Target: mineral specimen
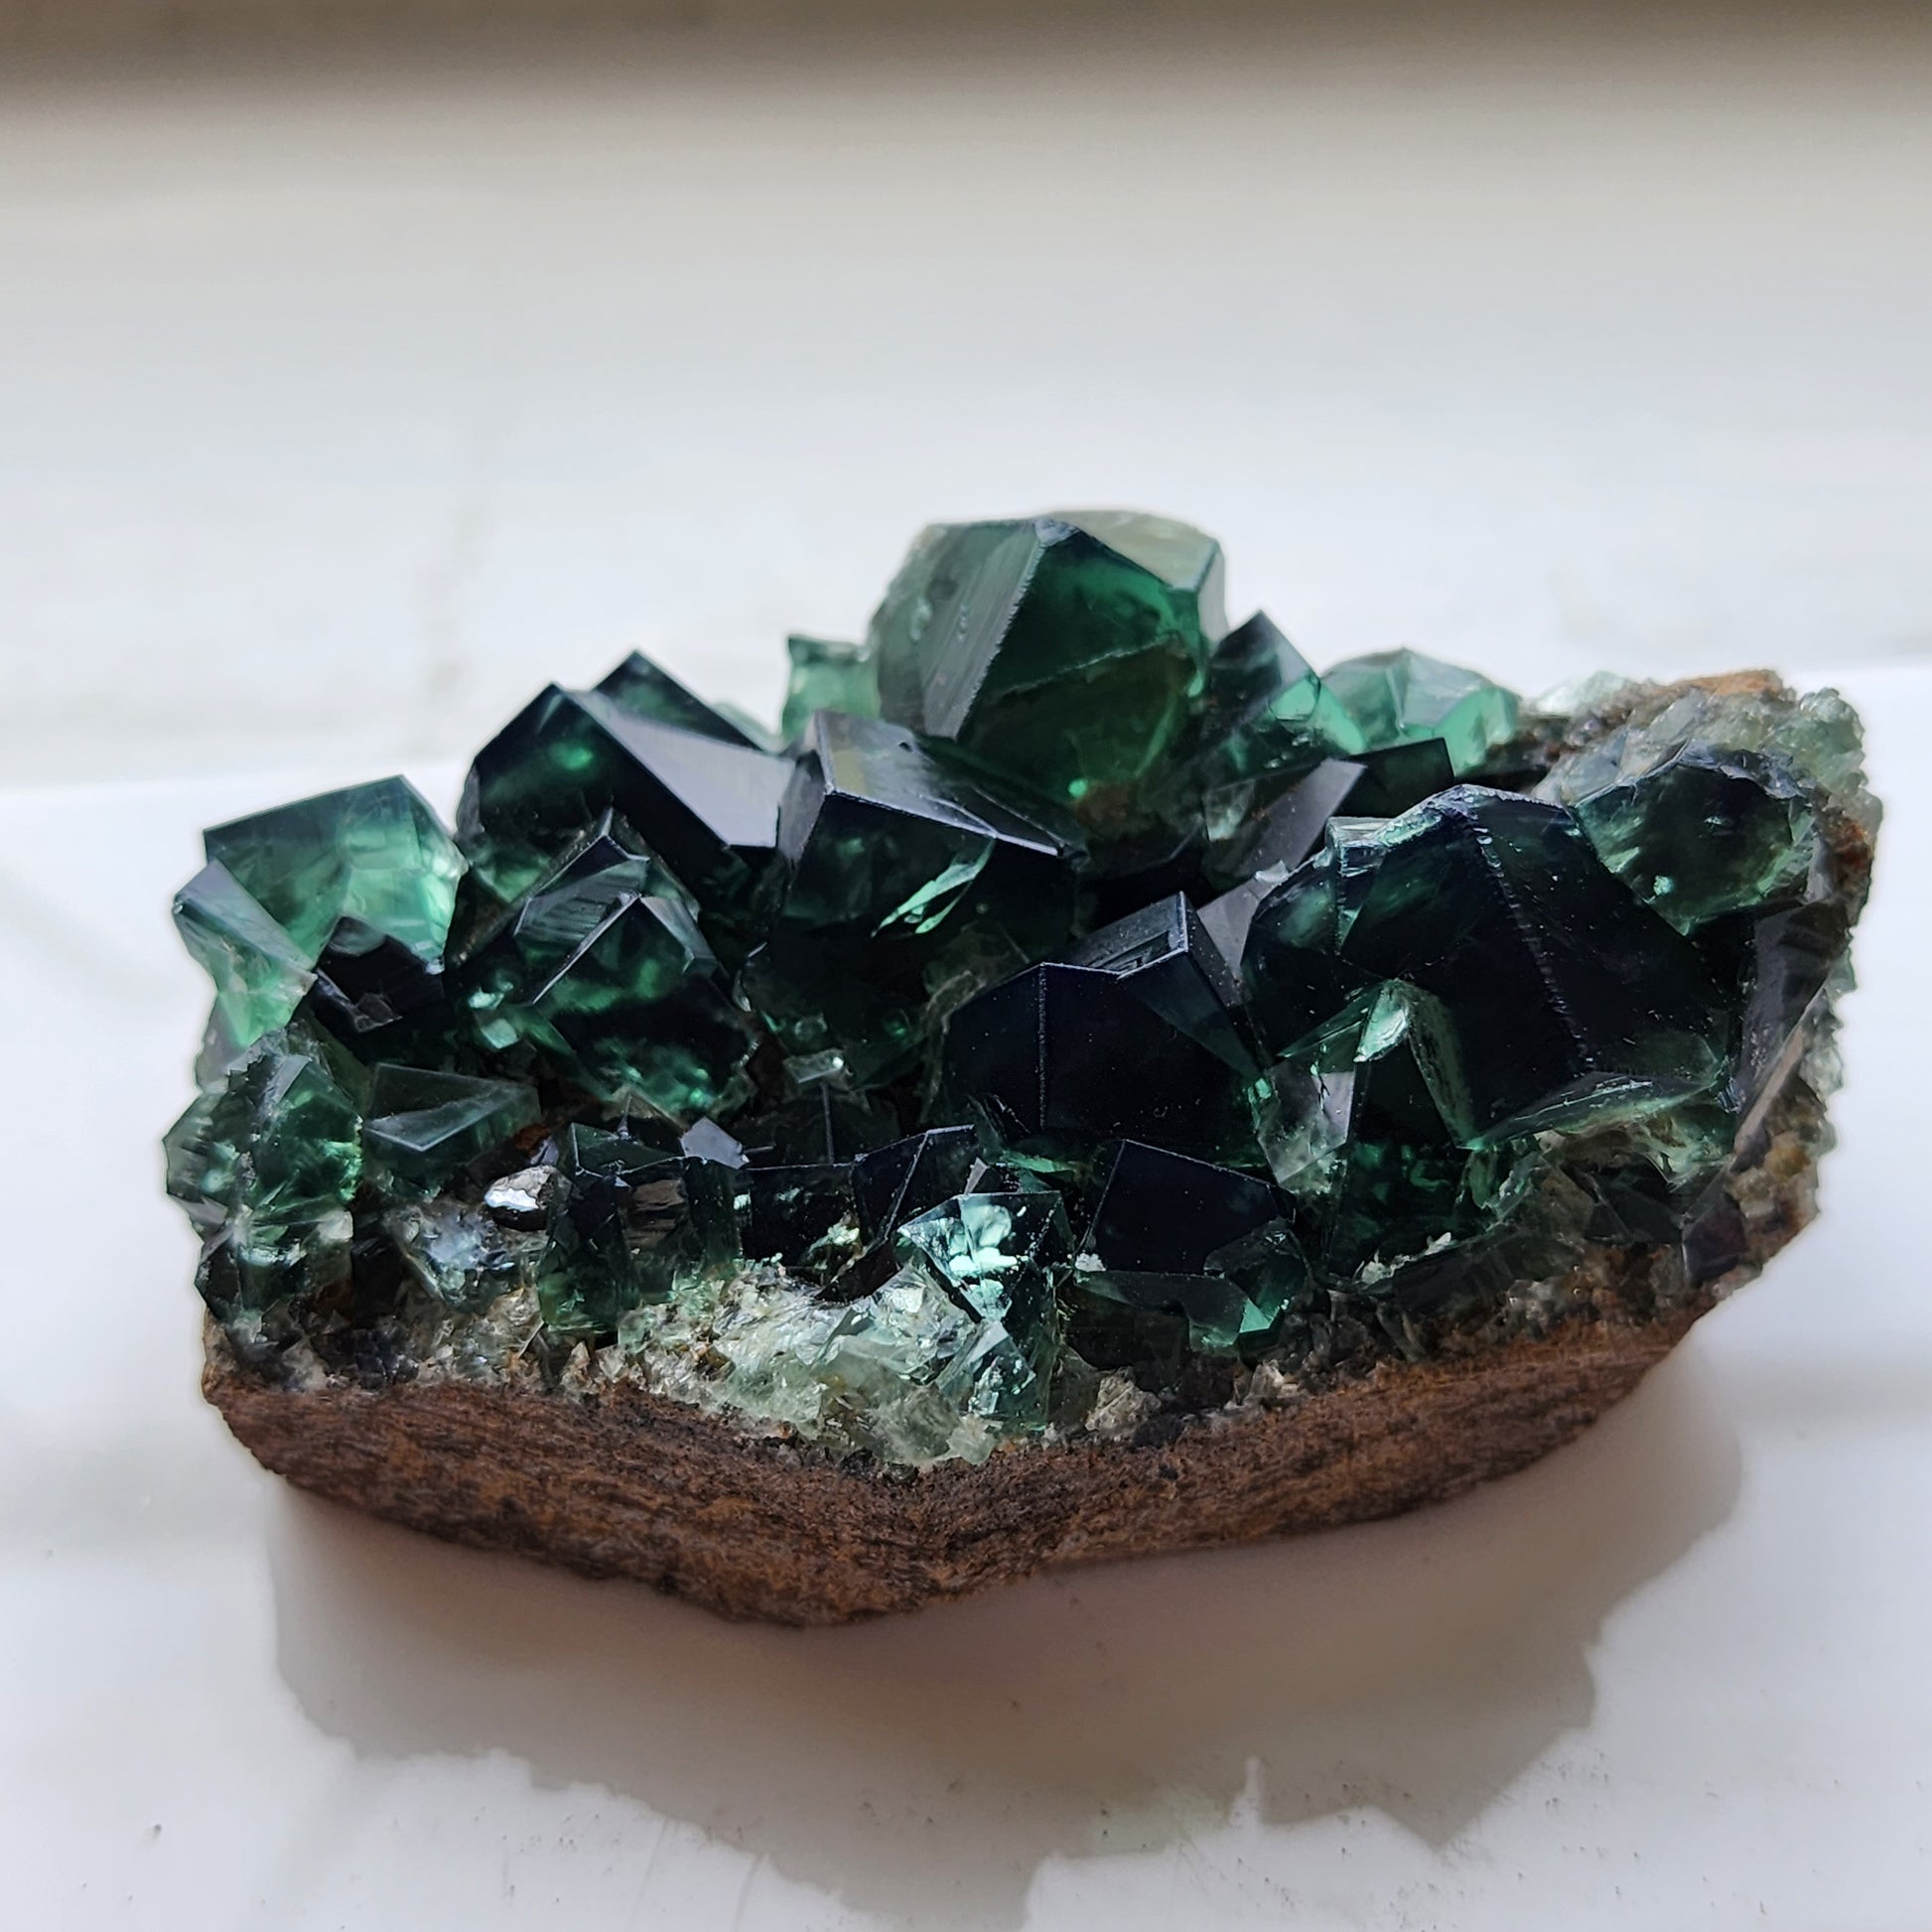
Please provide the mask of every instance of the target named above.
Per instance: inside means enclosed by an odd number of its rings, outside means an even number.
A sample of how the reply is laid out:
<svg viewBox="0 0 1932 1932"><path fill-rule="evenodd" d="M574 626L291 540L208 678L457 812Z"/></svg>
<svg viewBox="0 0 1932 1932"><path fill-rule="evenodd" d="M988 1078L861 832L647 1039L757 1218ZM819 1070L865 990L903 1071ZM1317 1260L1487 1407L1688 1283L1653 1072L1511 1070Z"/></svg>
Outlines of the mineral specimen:
<svg viewBox="0 0 1932 1932"><path fill-rule="evenodd" d="M1357 1387L1380 1365L1463 1362L1583 1320L1685 1320L1795 1226L1827 1128L1834 1023L1877 823L1850 709L1754 673L1666 688L1606 679L1540 705L1407 649L1314 669L1264 615L1227 627L1219 547L1180 523L1115 512L1068 513L926 530L858 645L794 637L781 741L631 654L592 691L545 690L477 757L452 834L399 778L216 827L175 918L215 988L199 1096L167 1138L169 1185L205 1243L199 1284L234 1369L262 1388L518 1387L572 1400L630 1390L844 1465L975 1464L1016 1446L1166 1440L1188 1419Z"/></svg>

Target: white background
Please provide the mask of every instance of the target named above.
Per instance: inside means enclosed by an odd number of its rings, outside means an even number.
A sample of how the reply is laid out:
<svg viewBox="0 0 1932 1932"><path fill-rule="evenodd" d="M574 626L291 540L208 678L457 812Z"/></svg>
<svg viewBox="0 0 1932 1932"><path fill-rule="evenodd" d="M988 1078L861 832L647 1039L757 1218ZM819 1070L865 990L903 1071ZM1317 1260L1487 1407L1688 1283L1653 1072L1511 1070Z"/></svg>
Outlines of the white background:
<svg viewBox="0 0 1932 1932"><path fill-rule="evenodd" d="M1397 30L1349 8L1295 28L1192 6L1124 29L1094 5L1051 37L1005 11L972 40L845 24L760 33L733 24L437 59L419 46L155 50L89 66L0 59L0 773L23 783L317 763L344 778L468 752L549 676L585 682L642 642L705 690L775 709L786 628L855 635L913 531L928 518L1107 501L1168 510L1223 537L1238 614L1263 604L1315 661L1407 641L1536 685L1576 671L1895 661L1932 652L1932 21L1726 25L1674 12L1624 34L1584 19L1448 13Z"/></svg>
<svg viewBox="0 0 1932 1932"><path fill-rule="evenodd" d="M1757 1927L1913 1932L1932 1926L1931 1324L1921 1252L1932 651L1932 41L1900 24L1661 22L1626 32L1486 17L1388 29L1338 14L1292 30L1217 14L962 40L723 22L563 49L151 46L85 67L23 54L0 70L0 1049L9 1100L0 1388L0 1853L9 1924L55 1928L937 1927ZM1586 1440L1524 1475L1420 1517L1266 1550L1067 1576L860 1631L738 1629L648 1594L441 1548L291 1497L253 1467L199 1401L190 1237L160 1194L156 1136L183 1103L203 990L165 924L203 822L402 764L448 804L460 756L546 677L587 678L641 641L711 693L773 709L785 627L852 633L920 520L1072 500L1166 507L1226 538L1237 608L1264 602L1317 659L1406 639L1534 685L1602 662L1655 671L1769 661L1844 686L1867 710L1888 819L1823 1223Z"/></svg>

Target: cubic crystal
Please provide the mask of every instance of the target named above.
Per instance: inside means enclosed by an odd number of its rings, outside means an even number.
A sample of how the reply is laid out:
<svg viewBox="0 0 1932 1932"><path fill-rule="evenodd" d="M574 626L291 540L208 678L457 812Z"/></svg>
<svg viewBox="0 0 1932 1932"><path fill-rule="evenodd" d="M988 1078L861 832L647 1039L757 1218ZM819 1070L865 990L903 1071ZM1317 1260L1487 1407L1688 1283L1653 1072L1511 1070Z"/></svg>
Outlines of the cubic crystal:
<svg viewBox="0 0 1932 1932"><path fill-rule="evenodd" d="M1183 524L1120 512L1071 512L1009 522L932 526L918 538L874 620L869 641L877 660L883 716L962 747L1100 824L1132 811L1126 788L1146 778L1184 735L1205 691L1208 648L1224 632L1219 546Z"/></svg>
<svg viewBox="0 0 1932 1932"><path fill-rule="evenodd" d="M930 528L856 645L794 636L781 730L707 701L636 652L588 691L545 690L477 756L452 838L402 779L357 786L214 828L174 917L214 990L195 1100L166 1137L168 1184L201 1241L200 1292L247 1372L296 1386L374 1390L409 1378L680 1402L822 1451L899 1465L991 1458L1016 1442L1124 1436L1155 1446L1206 1416L1354 1382L1386 1360L1466 1353L1579 1316L1694 1311L1803 1209L1836 1075L1832 1036L1879 819L1850 708L1755 672L1663 688L1604 678L1529 707L1486 678L1402 650L1315 669L1265 615L1225 627L1219 548L1187 525L1111 511Z"/></svg>

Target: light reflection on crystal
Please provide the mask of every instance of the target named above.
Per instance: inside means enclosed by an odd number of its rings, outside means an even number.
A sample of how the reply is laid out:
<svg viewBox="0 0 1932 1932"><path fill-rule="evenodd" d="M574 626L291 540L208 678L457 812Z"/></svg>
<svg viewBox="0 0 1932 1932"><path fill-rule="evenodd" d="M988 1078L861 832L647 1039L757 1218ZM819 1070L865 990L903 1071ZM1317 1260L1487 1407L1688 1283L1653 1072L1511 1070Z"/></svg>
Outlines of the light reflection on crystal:
<svg viewBox="0 0 1932 1932"><path fill-rule="evenodd" d="M1767 1208L1767 1148L1786 1173L1827 1146L1833 1025L1877 824L1854 713L1831 691L1796 697L1760 673L1666 689L1606 677L1528 705L1480 675L1401 650L1316 669L1265 615L1227 626L1218 545L1172 520L1096 510L930 529L917 540L861 644L794 636L781 732L708 702L636 652L587 692L544 691L477 757L452 836L402 779L352 787L214 828L175 918L215 989L197 1098L166 1138L168 1184L203 1243L199 1287L240 1357L297 1388L412 1374L593 1397L631 1385L829 1449L913 1466L1057 1435L1121 1436L1228 1401L1288 1399L1324 1378L1556 1318L1569 1269L1601 1250L1645 1254L1654 1295L1693 1297L1738 1262Z"/></svg>

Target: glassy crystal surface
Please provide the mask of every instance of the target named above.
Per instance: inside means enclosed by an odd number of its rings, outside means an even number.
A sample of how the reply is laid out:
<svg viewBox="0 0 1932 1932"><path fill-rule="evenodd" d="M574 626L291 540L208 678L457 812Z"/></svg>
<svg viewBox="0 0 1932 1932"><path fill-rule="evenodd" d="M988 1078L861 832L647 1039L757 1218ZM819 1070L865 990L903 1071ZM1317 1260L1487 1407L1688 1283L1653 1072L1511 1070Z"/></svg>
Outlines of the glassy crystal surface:
<svg viewBox="0 0 1932 1932"><path fill-rule="evenodd" d="M292 1297L315 1294L346 1277L353 1224L349 1209L361 1172L358 1116L352 1100L319 1057L279 1035L265 1036L217 1089L202 1094L166 1137L168 1186L206 1238L199 1287L217 1316L267 1310Z"/></svg>
<svg viewBox="0 0 1932 1932"><path fill-rule="evenodd" d="M914 1271L922 1271L984 1324L970 1363L974 1384L973 1411L1024 1426L1043 1424L1061 1324L1056 1290L1072 1259L1065 1209L1052 1191L960 1194L904 1222L897 1235L901 1257Z"/></svg>
<svg viewBox="0 0 1932 1932"><path fill-rule="evenodd" d="M707 704L643 654L634 651L599 682L596 690L631 716L749 750L764 750L759 739L724 710Z"/></svg>
<svg viewBox="0 0 1932 1932"><path fill-rule="evenodd" d="M1239 1131L1243 1077L1226 1059L1141 999L1122 977L1103 970L1049 962L979 995L954 1016L945 1035L944 1086L951 1100L986 1121L1003 1141L1088 1147L1123 1138L1141 1139L1202 1156L1218 1154Z"/></svg>
<svg viewBox="0 0 1932 1932"><path fill-rule="evenodd" d="M877 717L880 706L877 663L870 645L820 639L796 634L786 638L789 673L779 729L787 741L796 740L809 726L814 713L832 711L863 717Z"/></svg>
<svg viewBox="0 0 1932 1932"><path fill-rule="evenodd" d="M1248 1037L1237 985L1223 953L1209 935L1184 894L1173 894L1100 929L1068 951L1070 964L1106 972L1153 1013L1245 1077L1256 1071L1255 1051Z"/></svg>
<svg viewBox="0 0 1932 1932"><path fill-rule="evenodd" d="M624 823L608 812L460 963L454 977L483 1048L503 1052L523 1047L555 1073L608 1103L636 1105L684 1126L750 1094L741 1071L756 1047L756 1035L679 884Z"/></svg>
<svg viewBox="0 0 1932 1932"><path fill-rule="evenodd" d="M540 1118L537 1092L527 1084L384 1063L374 1069L363 1134L364 1164L395 1191L432 1191L474 1161L499 1147Z"/></svg>
<svg viewBox="0 0 1932 1932"><path fill-rule="evenodd" d="M464 861L429 804L402 778L391 778L312 798L209 829L205 836L206 852L279 926L302 956L313 963L342 919L352 919L429 960L442 955Z"/></svg>
<svg viewBox="0 0 1932 1932"><path fill-rule="evenodd" d="M1072 807L1092 824L1132 815L1128 787L1147 778L1185 735L1205 693L1209 647L1225 631L1219 547L1196 530L1162 518L1102 510L927 529L916 541L874 619L869 641L877 662L883 716L961 747Z"/></svg>
<svg viewBox="0 0 1932 1932"><path fill-rule="evenodd" d="M479 1313L521 1285L530 1246L502 1229L489 1215L459 1200L441 1198L401 1203L384 1215L382 1224L414 1277L442 1304L458 1312Z"/></svg>
<svg viewBox="0 0 1932 1932"><path fill-rule="evenodd" d="M956 765L901 726L822 711L814 718L779 815L779 864L767 937L747 963L744 989L782 1046L799 1061L823 1060L841 1077L868 1086L906 1071L932 1041L922 1022L938 985L963 963L990 957L996 975L1051 951L1074 921L1080 841L1070 823L1042 802L1014 799L1000 786Z"/></svg>
<svg viewBox="0 0 1932 1932"><path fill-rule="evenodd" d="M1762 1219L1828 1144L1834 1021L1878 824L1850 708L1754 672L1667 688L1602 678L1529 708L1481 675L1399 650L1316 669L1266 616L1226 628L1218 547L1186 524L1115 512L1071 512L928 529L856 646L794 636L782 727L749 721L633 653L590 691L545 690L477 756L452 835L402 779L352 787L216 828L174 916L214 991L196 1099L165 1139L168 1184L201 1240L200 1291L234 1351L261 1375L371 1386L413 1375L526 1384L574 1399L628 1385L822 1449L901 1465L987 1458L1018 1442L1178 1428L1186 1418L1550 1327L1609 1280L1686 1308L1762 1254Z"/></svg>
<svg viewBox="0 0 1932 1932"><path fill-rule="evenodd" d="M1474 672L1452 666L1406 648L1352 658L1331 667L1323 676L1326 689L1354 720L1362 741L1344 751L1372 751L1435 739L1443 743L1453 773L1463 776L1478 769L1515 734L1521 705L1515 694Z"/></svg>
<svg viewBox="0 0 1932 1932"><path fill-rule="evenodd" d="M1356 718L1266 615L1259 613L1215 643L1209 657L1201 762L1206 788L1260 780L1276 790L1330 755L1352 756L1366 750L1369 742Z"/></svg>
<svg viewBox="0 0 1932 1932"><path fill-rule="evenodd" d="M791 777L790 762L779 757L635 713L605 691L567 692L552 685L480 753L466 780L458 815L457 837L468 859L499 901L513 902L547 872L557 856L613 810L628 823L703 909L727 928L744 915L775 843L778 801Z"/></svg>
<svg viewBox="0 0 1932 1932"><path fill-rule="evenodd" d="M1681 932L1692 932L1730 911L1802 897L1817 850L1815 816L1793 772L1777 760L1752 752L1723 752L1695 742L1645 772L1588 794L1573 804L1575 817L1606 866Z"/></svg>
<svg viewBox="0 0 1932 1932"><path fill-rule="evenodd" d="M1726 1030L1721 994L1695 948L1607 872L1569 812L1537 801L1474 787L1456 787L1390 824L1361 902L1338 942L1344 960L1380 978L1404 980L1437 997L1458 1059L1450 1108L1464 1137L1479 1143L1666 1104L1710 1087L1723 1078Z"/></svg>
<svg viewBox="0 0 1932 1932"><path fill-rule="evenodd" d="M631 1137L573 1124L565 1140L561 1183L552 1194L547 1241L535 1276L544 1322L564 1334L610 1334L632 1309L669 1299L680 1286L694 1285L733 1265L738 1252L733 1193L727 1171Z"/></svg>
<svg viewBox="0 0 1932 1932"><path fill-rule="evenodd" d="M234 1048L245 1046L288 1022L313 982L314 962L220 864L210 863L176 895L173 918L186 948L209 976L215 989L214 1019Z"/></svg>

